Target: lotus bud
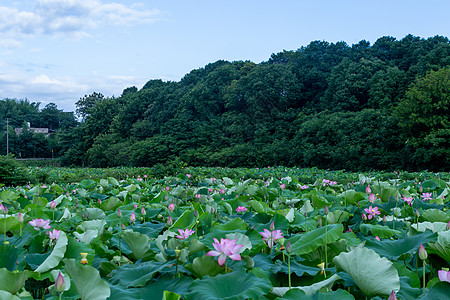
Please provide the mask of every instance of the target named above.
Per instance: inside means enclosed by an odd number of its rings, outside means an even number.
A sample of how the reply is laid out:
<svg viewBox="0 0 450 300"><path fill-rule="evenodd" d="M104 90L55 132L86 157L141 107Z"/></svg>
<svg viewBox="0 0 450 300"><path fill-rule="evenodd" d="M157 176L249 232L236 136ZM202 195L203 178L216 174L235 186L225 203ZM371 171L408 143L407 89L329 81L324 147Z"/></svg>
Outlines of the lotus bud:
<svg viewBox="0 0 450 300"><path fill-rule="evenodd" d="M318 220L318 226L319 228L322 227L322 220L320 217Z"/></svg>
<svg viewBox="0 0 450 300"><path fill-rule="evenodd" d="M427 253L425 249L422 244L420 244L419 249L419 258L422 260L426 260L428 255L427 254Z"/></svg>
<svg viewBox="0 0 450 300"><path fill-rule="evenodd" d="M292 246L289 240L286 245L286 251L289 255L291 253L293 249L292 250Z"/></svg>
<svg viewBox="0 0 450 300"><path fill-rule="evenodd" d="M171 217L170 215L167 221L167 223L170 227L173 223L173 222Z"/></svg>
<svg viewBox="0 0 450 300"><path fill-rule="evenodd" d="M378 241L380 241L380 238L377 236L375 236L375 239Z"/></svg>
<svg viewBox="0 0 450 300"><path fill-rule="evenodd" d="M137 209L137 204L134 204L133 207L135 209Z"/></svg>
<svg viewBox="0 0 450 300"><path fill-rule="evenodd" d="M97 199L99 200L97 201L100 206L102 202L101 203L101 199Z"/></svg>
<svg viewBox="0 0 450 300"><path fill-rule="evenodd" d="M57 206L55 201L51 201L50 206L51 209L56 209L56 205Z"/></svg>
<svg viewBox="0 0 450 300"><path fill-rule="evenodd" d="M370 186L367 186L365 190L367 194L371 194L371 191Z"/></svg>
<svg viewBox="0 0 450 300"><path fill-rule="evenodd" d="M122 222L121 227L123 231L124 229L125 231L126 227Z"/></svg>
<svg viewBox="0 0 450 300"><path fill-rule="evenodd" d="M274 222L273 220L270 226L270 230L273 231L275 229Z"/></svg>
<svg viewBox="0 0 450 300"><path fill-rule="evenodd" d="M196 219L198 215L198 211L196 210L194 210L194 216Z"/></svg>
<svg viewBox="0 0 450 300"><path fill-rule="evenodd" d="M132 212L130 216L130 222L133 223L136 221L136 217L134 212Z"/></svg>
<svg viewBox="0 0 450 300"><path fill-rule="evenodd" d="M122 213L120 209L121 208L118 208L117 213L117 217L120 218L122 217Z"/></svg>
<svg viewBox="0 0 450 300"><path fill-rule="evenodd" d="M365 221L367 220L367 217L365 213L362 213L362 220Z"/></svg>
<svg viewBox="0 0 450 300"><path fill-rule="evenodd" d="M172 210L173 212L175 208L175 204L174 203L170 203L168 207L168 210L172 212Z"/></svg>
<svg viewBox="0 0 450 300"><path fill-rule="evenodd" d="M388 296L388 300L397 300L397 298L395 292L396 291L392 291L389 297Z"/></svg>
<svg viewBox="0 0 450 300"><path fill-rule="evenodd" d="M324 214L327 215L328 215L329 211L329 209L327 205L326 205L324 209Z"/></svg>
<svg viewBox="0 0 450 300"><path fill-rule="evenodd" d="M211 214L214 214L214 208L211 208Z"/></svg>
<svg viewBox="0 0 450 300"><path fill-rule="evenodd" d="M386 215L384 215L383 218L383 222L386 223L387 221Z"/></svg>
<svg viewBox="0 0 450 300"><path fill-rule="evenodd" d="M420 215L420 214L418 210L419 209L416 209L415 214L418 219Z"/></svg>
<svg viewBox="0 0 450 300"><path fill-rule="evenodd" d="M146 215L146 211L144 207L142 207L141 210L141 215L145 216Z"/></svg>
<svg viewBox="0 0 450 300"><path fill-rule="evenodd" d="M61 272L60 271L56 279L54 287L56 292L61 293L65 291L65 281L63 276Z"/></svg>
<svg viewBox="0 0 450 300"><path fill-rule="evenodd" d="M446 229L449 230L450 230L450 219L446 226Z"/></svg>
<svg viewBox="0 0 450 300"><path fill-rule="evenodd" d="M372 193L370 193L368 199L371 203L374 203L376 199L376 196Z"/></svg>
<svg viewBox="0 0 450 300"><path fill-rule="evenodd" d="M19 222L21 223L24 222L24 218L22 213L20 212L19 212L17 217Z"/></svg>

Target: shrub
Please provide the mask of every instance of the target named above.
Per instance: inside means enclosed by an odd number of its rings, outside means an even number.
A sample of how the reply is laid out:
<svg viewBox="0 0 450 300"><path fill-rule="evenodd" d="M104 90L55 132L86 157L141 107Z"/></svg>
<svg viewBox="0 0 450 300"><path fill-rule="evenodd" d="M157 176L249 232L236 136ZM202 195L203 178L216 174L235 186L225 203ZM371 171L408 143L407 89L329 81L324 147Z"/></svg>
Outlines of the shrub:
<svg viewBox="0 0 450 300"><path fill-rule="evenodd" d="M20 185L28 183L26 182L34 181L32 177L28 174L26 168L20 163L16 161L14 156L10 154L5 156L0 156L0 183L6 185Z"/></svg>

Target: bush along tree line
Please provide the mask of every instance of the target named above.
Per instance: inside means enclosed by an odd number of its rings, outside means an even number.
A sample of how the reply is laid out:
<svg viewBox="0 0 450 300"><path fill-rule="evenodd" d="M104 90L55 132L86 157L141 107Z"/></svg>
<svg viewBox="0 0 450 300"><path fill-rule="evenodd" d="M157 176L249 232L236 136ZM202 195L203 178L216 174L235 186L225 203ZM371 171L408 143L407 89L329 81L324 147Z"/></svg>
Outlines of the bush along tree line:
<svg viewBox="0 0 450 300"><path fill-rule="evenodd" d="M343 42L334 43L315 41L294 51L285 51L274 54L266 61L258 64L248 61L218 61L192 71L177 82L150 79L141 89L129 86L119 97L106 97L99 93L84 96L76 104L80 124L62 120L53 140L55 150L64 164L97 167L126 166L151 166L177 161L193 166L257 167L271 165L276 165L355 170L386 169L422 170L441 170L450 168L450 113L450 44L448 38L440 36L426 39L409 35L399 40L388 36L379 38L373 45L364 40L351 46Z"/></svg>

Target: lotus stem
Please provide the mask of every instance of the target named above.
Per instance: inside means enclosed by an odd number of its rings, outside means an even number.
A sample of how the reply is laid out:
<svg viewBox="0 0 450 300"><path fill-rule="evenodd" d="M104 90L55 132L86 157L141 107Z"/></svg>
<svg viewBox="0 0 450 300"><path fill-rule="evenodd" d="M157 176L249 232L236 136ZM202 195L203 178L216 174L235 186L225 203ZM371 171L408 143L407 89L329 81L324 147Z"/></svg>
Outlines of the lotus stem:
<svg viewBox="0 0 450 300"><path fill-rule="evenodd" d="M121 239L122 229L122 225L120 221L119 230L119 259L118 264L120 268L121 258L122 257L121 250Z"/></svg>
<svg viewBox="0 0 450 300"><path fill-rule="evenodd" d="M426 276L425 272L426 264L425 260L423 260L423 295L425 296L426 283L426 279L425 276Z"/></svg>
<svg viewBox="0 0 450 300"><path fill-rule="evenodd" d="M291 290L291 278L290 263L290 255L288 255L288 280L289 290Z"/></svg>
<svg viewBox="0 0 450 300"><path fill-rule="evenodd" d="M325 217L325 268L328 268L328 264L327 249L327 217Z"/></svg>

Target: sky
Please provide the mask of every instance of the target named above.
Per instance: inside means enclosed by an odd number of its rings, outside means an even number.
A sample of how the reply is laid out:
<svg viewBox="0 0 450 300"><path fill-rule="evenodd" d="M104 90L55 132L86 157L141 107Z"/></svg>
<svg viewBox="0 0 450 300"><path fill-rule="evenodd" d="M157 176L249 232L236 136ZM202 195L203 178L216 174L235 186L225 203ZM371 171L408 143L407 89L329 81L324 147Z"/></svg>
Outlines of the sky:
<svg viewBox="0 0 450 300"><path fill-rule="evenodd" d="M40 102L40 109L52 102L65 111L74 111L77 100L96 91L107 97L120 96L125 88L135 86L140 90L148 80L179 81L185 74L219 60L235 61L240 60L258 63L269 60L271 54L289 50L295 50L308 45L311 41L322 40L332 43L343 41L350 45L366 40L372 44L381 36L391 36L400 39L409 34L423 38L429 38L437 35L450 37L450 0L296 0L148 0L57 0L17 1L1 0L0 5L0 100L5 98L26 99L31 102Z"/></svg>

